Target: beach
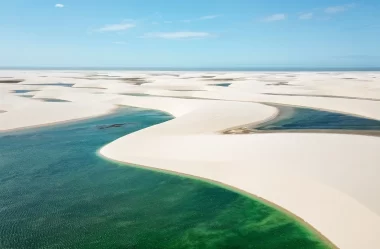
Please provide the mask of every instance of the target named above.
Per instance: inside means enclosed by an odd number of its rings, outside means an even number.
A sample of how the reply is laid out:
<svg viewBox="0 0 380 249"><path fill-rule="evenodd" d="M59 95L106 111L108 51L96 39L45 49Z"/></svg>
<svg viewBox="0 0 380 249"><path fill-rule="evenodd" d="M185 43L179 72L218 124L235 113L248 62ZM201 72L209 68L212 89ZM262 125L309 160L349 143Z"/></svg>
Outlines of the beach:
<svg viewBox="0 0 380 249"><path fill-rule="evenodd" d="M173 119L121 137L101 148L98 153L109 160L192 176L227 186L273 204L300 219L340 249L380 248L380 216L380 184L377 179L380 168L380 136L316 132L300 133L276 133L222 134L225 130L246 125L259 125L274 119L279 115L278 105L308 108L327 111L380 121L380 72L217 72L71 71L48 71L8 70L0 72L0 132L4 133L19 129L46 126L107 115L122 107L129 106L162 111L170 115Z"/></svg>

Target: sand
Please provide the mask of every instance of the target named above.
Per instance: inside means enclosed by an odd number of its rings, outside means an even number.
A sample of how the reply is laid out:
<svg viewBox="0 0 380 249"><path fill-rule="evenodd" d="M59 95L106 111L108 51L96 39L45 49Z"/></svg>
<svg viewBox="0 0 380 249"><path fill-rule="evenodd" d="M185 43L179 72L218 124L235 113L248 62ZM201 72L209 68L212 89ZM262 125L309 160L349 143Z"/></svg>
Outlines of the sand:
<svg viewBox="0 0 380 249"><path fill-rule="evenodd" d="M285 209L308 223L341 249L380 248L380 183L377 178L380 171L380 138L376 137L345 134L308 134L286 133L235 135L221 135L219 131L240 125L263 122L277 115L277 109L260 103L267 102L309 107L346 113L380 120L380 103L369 99L380 99L380 73L372 72L316 73L219 72L119 72L0 71L0 76L25 80L20 83L13 84L1 83L0 88L1 97L0 106L0 127L2 131L71 120L106 114L119 105L156 109L172 114L176 118L171 121L139 131L121 138L100 149L99 153L110 159L200 177L228 185L269 201ZM22 97L12 91L26 89L39 91L25 93L33 98ZM62 103L44 102L38 98L56 98L71 101ZM285 94L339 96L351 98L292 96ZM44 85L54 82L73 83L72 87ZM138 93L151 96L129 96L125 93ZM232 83L227 87L214 85L217 83ZM133 78L140 78L138 86Z"/></svg>

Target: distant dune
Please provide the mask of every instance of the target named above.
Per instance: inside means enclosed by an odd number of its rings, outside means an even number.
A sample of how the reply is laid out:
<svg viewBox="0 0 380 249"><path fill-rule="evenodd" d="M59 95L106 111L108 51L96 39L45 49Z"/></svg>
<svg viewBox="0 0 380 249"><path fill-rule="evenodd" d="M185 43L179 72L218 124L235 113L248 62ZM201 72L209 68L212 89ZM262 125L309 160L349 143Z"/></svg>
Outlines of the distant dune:
<svg viewBox="0 0 380 249"><path fill-rule="evenodd" d="M279 112L277 108L265 103L305 107L347 114L380 121L380 72L185 72L61 71L0 71L0 131L40 126L104 115L114 111L120 106L130 106L160 110L173 115L175 119L122 137L100 149L99 153L108 159L199 177L230 186L272 203L288 211L309 224L340 249L380 248L380 183L377 178L380 171L380 137L348 134L308 133L260 133L223 135L222 131L236 127L259 124L275 118Z"/></svg>

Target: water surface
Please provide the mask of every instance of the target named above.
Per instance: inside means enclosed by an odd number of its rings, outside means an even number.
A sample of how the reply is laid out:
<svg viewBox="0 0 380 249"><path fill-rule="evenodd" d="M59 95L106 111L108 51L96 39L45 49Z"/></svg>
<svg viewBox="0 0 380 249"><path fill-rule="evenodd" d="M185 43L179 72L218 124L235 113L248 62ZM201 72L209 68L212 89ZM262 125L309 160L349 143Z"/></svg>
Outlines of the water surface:
<svg viewBox="0 0 380 249"><path fill-rule="evenodd" d="M12 93L27 93L37 91L39 90L13 90Z"/></svg>
<svg viewBox="0 0 380 249"><path fill-rule="evenodd" d="M270 103L269 105L276 107L279 111L279 114L273 119L258 125L256 124L239 126L228 129L222 132L224 134L239 134L262 133L272 133L276 132L281 133L287 133L294 132L298 133L302 132L323 133L350 134L365 135L380 136L380 121L372 119L346 114L303 107L299 107L280 105Z"/></svg>
<svg viewBox="0 0 380 249"><path fill-rule="evenodd" d="M259 126L255 129L263 131L298 130L300 131L305 130L319 130L335 132L338 130L357 131L380 131L380 121L367 118L361 117L329 111L317 110L318 109L284 106L277 105L276 107L280 109L280 115L274 119Z"/></svg>
<svg viewBox="0 0 380 249"><path fill-rule="evenodd" d="M329 247L316 235L292 218L260 202L223 188L196 180L117 164L98 157L95 152L99 148L125 134L171 119L165 113L131 108L105 117L69 124L18 132L0 134L0 249L13 248L131 248L158 249L183 248L213 248L217 249L244 248L266 249L293 248L321 249Z"/></svg>
<svg viewBox="0 0 380 249"><path fill-rule="evenodd" d="M45 102L72 102L70 101L61 99L49 98L34 98Z"/></svg>

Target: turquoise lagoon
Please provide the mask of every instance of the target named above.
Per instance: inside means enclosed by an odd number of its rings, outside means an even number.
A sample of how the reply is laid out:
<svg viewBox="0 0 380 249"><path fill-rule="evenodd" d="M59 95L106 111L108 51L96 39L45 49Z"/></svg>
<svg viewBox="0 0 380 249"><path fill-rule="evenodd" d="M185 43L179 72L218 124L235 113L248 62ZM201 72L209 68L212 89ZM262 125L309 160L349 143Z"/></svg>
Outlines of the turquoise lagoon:
<svg viewBox="0 0 380 249"><path fill-rule="evenodd" d="M108 116L74 123L0 134L0 248L144 248L148 249L193 248L210 248L221 249L226 248L284 249L299 248L314 249L331 248L319 236L292 217L260 201L212 184L176 175L172 175L115 163L99 157L95 152L102 146L124 135L172 119L168 115L155 111L131 108L126 108Z"/></svg>

